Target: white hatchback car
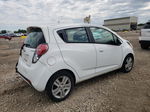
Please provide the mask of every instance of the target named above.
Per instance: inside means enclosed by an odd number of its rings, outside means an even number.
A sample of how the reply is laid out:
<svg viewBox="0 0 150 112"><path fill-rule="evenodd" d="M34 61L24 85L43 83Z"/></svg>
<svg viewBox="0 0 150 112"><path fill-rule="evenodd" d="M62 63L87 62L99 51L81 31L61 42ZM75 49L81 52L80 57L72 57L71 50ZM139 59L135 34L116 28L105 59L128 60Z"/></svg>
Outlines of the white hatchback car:
<svg viewBox="0 0 150 112"><path fill-rule="evenodd" d="M42 91L46 90L49 97L54 101L61 101L67 98L71 92L75 84L77 83L91 78L120 68L125 72L130 72L132 69L134 61L134 54L131 43L129 41L125 40L118 35L116 33L105 27L96 26L88 25L72 25L68 26L32 27L27 28L28 35L24 42L24 43L21 49L20 54L19 60L16 66L16 71L31 85L38 91Z"/></svg>
<svg viewBox="0 0 150 112"><path fill-rule="evenodd" d="M150 46L150 21L148 22L147 22L141 30L141 33L139 34L141 34L139 38L139 42L141 46L142 49L148 49Z"/></svg>

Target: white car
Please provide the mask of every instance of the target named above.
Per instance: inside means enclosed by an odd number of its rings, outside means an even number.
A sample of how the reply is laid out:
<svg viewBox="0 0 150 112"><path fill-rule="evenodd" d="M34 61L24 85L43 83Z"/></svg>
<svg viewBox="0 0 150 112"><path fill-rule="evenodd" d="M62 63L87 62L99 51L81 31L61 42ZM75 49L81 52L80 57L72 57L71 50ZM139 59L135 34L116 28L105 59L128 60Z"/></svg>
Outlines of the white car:
<svg viewBox="0 0 150 112"><path fill-rule="evenodd" d="M139 38L139 42L141 46L142 49L148 49L150 46L150 22L147 22L141 30L140 37Z"/></svg>
<svg viewBox="0 0 150 112"><path fill-rule="evenodd" d="M21 49L19 60L16 66L16 71L31 85L38 91L46 91L49 97L54 101L61 101L67 98L71 92L75 84L80 82L91 78L121 68L125 72L129 72L132 70L134 61L134 54L131 43L129 41L125 40L118 35L116 33L105 27L96 26L92 25L69 25L67 26L62 26L38 27L40 26L34 27L30 27L27 29L28 35L24 42L24 43Z"/></svg>

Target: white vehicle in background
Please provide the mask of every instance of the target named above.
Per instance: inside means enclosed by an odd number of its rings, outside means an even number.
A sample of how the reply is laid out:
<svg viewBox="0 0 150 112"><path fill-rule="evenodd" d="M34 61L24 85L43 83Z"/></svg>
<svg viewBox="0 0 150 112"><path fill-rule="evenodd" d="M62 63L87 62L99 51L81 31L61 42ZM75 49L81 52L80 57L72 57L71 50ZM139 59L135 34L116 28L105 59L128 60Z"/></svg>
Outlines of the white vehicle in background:
<svg viewBox="0 0 150 112"><path fill-rule="evenodd" d="M91 78L121 68L125 72L130 72L132 69L134 61L134 53L130 42L122 38L114 32L109 29L105 27L96 26L88 25L69 25L67 26L62 26L38 27L40 26L34 27L29 27L27 30L28 34L22 47L20 53L18 64L16 66L16 71L31 85L38 91L47 91L48 96L54 101L61 101L67 98L73 89L75 84L80 82Z"/></svg>
<svg viewBox="0 0 150 112"><path fill-rule="evenodd" d="M150 46L150 22L147 22L141 30L141 31L139 39L139 43L141 44L141 48L144 49L148 49Z"/></svg>
<svg viewBox="0 0 150 112"><path fill-rule="evenodd" d="M24 36L24 34L22 33L16 33L14 34L18 37Z"/></svg>

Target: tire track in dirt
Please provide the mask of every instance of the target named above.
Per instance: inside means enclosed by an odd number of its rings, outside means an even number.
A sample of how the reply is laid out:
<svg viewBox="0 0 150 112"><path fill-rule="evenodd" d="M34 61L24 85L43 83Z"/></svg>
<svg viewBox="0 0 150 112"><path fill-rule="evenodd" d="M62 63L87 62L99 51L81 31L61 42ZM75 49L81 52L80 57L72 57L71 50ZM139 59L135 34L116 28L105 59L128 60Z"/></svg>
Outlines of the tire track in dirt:
<svg viewBox="0 0 150 112"><path fill-rule="evenodd" d="M23 85L25 86L20 86L16 88L12 88L7 90L4 90L1 94L0 92L0 96L6 95L10 95L15 93L18 92L22 91L24 89L29 87L29 85Z"/></svg>

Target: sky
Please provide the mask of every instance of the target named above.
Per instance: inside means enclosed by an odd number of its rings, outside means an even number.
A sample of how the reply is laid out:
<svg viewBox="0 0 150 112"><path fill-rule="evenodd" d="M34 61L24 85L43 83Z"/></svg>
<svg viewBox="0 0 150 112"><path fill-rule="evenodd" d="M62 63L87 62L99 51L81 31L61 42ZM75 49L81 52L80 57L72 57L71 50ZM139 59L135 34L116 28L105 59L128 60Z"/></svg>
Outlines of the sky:
<svg viewBox="0 0 150 112"><path fill-rule="evenodd" d="M144 23L150 20L150 0L0 0L0 30L4 29L14 31L12 30L16 30L19 28L25 29L27 26L34 25L41 25L62 24L83 23L83 18L89 15L91 15L91 22L92 24L103 25L103 21L106 19L110 19L114 18L130 16L137 16L138 18L138 23Z"/></svg>

